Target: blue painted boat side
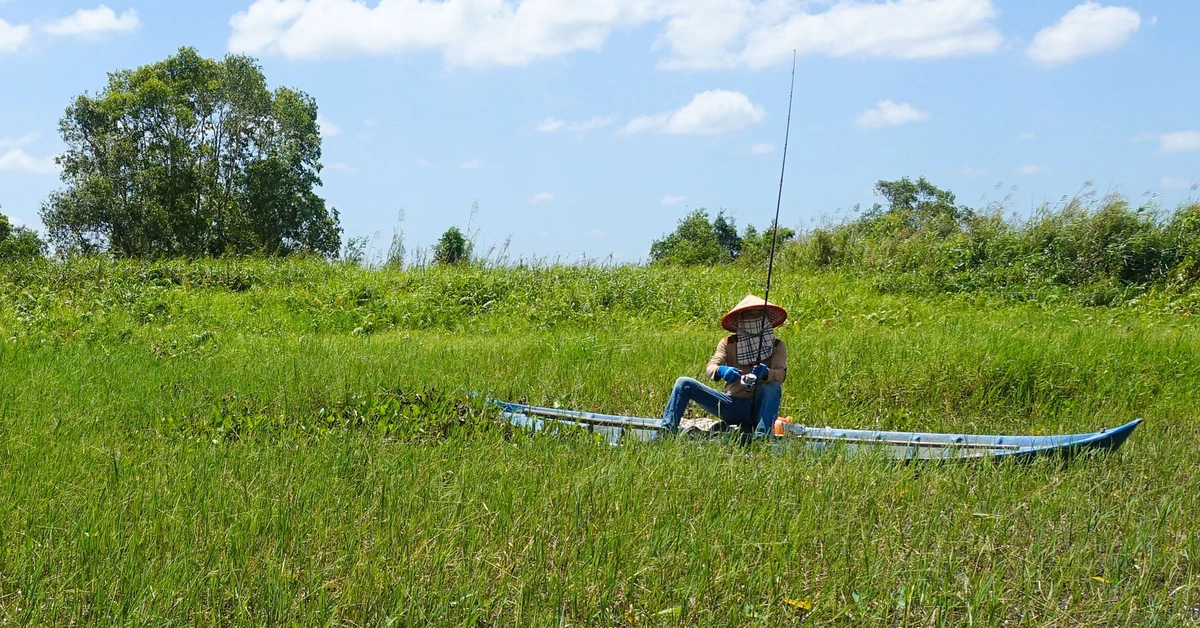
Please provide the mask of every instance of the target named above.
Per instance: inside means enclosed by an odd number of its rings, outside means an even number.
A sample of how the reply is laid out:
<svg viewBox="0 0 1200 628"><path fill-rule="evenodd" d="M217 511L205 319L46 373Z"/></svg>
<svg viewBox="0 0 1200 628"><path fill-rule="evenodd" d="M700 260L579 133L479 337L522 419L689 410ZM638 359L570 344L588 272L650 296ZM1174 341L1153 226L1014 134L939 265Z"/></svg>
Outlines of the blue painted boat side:
<svg viewBox="0 0 1200 628"><path fill-rule="evenodd" d="M785 424L786 433L800 438L812 446L823 447L834 445L855 449L861 446L884 447L892 458L915 460L942 460L987 457L1030 457L1048 454L1069 454L1081 450L1117 450L1143 420L1136 419L1119 427L1092 433L1041 436L953 434L819 428L813 428L792 424ZM515 424L543 429L547 422L584 426L615 444L625 432L641 440L652 440L662 428L660 419L616 415L542 407L494 401Z"/></svg>

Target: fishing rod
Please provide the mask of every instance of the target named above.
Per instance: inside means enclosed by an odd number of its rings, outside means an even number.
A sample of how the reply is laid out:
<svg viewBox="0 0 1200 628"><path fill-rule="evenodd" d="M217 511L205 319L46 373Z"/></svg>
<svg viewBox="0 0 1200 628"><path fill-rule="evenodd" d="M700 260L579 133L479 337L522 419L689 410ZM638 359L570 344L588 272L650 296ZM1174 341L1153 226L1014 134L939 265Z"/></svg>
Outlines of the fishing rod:
<svg viewBox="0 0 1200 628"><path fill-rule="evenodd" d="M779 221L783 187L786 169L786 161L790 131L790 122L793 104L796 61L796 51L793 49L793 60L789 93L789 99L787 120L785 128L785 138L783 146L781 171L778 189L777 202L773 224L767 276L764 297L764 304L761 311L760 328L756 345L757 353L760 359L763 353L763 341L768 320L768 314L770 290L773 276L773 266L776 252ZM758 394L752 393L751 413L750 421L756 421L758 410Z"/></svg>

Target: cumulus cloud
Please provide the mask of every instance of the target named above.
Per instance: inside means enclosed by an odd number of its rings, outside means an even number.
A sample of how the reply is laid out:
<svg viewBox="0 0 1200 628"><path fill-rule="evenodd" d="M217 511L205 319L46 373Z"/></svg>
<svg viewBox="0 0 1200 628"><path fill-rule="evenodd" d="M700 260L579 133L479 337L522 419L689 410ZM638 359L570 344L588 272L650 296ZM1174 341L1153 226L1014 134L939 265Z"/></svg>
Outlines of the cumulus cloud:
<svg viewBox="0 0 1200 628"><path fill-rule="evenodd" d="M751 67L763 67L789 60L793 49L800 55L818 54L836 57L877 57L903 59L920 59L954 57L993 53L1003 44L1003 38L993 23L997 13L991 0L896 0L881 2L843 0L835 3L822 13L795 12L776 23L752 30L747 36L738 62ZM770 10L772 3L766 3L764 10Z"/></svg>
<svg viewBox="0 0 1200 628"><path fill-rule="evenodd" d="M686 197L682 195L665 195L661 200L661 204L667 206L671 206L680 204L686 200Z"/></svg>
<svg viewBox="0 0 1200 628"><path fill-rule="evenodd" d="M549 202L554 200L555 198L554 194L547 192L540 192L535 194L531 197L530 202L535 204Z"/></svg>
<svg viewBox="0 0 1200 628"><path fill-rule="evenodd" d="M626 134L654 131L671 134L715 134L735 132L762 120L765 114L762 108L753 104L746 95L736 91L720 90L710 90L695 95L690 103L679 109L658 114L634 118L621 131Z"/></svg>
<svg viewBox="0 0 1200 628"><path fill-rule="evenodd" d="M472 159L465 161L460 164L461 169L469 170L473 170L482 168L483 164L482 160L479 158L472 158Z"/></svg>
<svg viewBox="0 0 1200 628"><path fill-rule="evenodd" d="M1159 142L1159 153L1191 152L1200 150L1200 131L1194 130L1187 130L1164 133L1153 136Z"/></svg>
<svg viewBox="0 0 1200 628"><path fill-rule="evenodd" d="M590 131L608 126L612 122L612 118L608 116L597 116L590 119L570 122L554 117L547 118L537 125L537 130L540 132L549 133L561 130L565 130L577 133L585 133Z"/></svg>
<svg viewBox="0 0 1200 628"><path fill-rule="evenodd" d="M761 155L768 154L774 151L774 145L770 143L760 143L752 146L750 150L752 155Z"/></svg>
<svg viewBox="0 0 1200 628"><path fill-rule="evenodd" d="M1141 23L1140 15L1132 9L1125 7L1105 6L1089 1L1074 7L1057 22L1039 31L1026 49L1027 56L1035 62L1051 67L1086 57L1114 50L1123 46L1139 28Z"/></svg>
<svg viewBox="0 0 1200 628"><path fill-rule="evenodd" d="M42 25L41 30L49 35L70 36L92 38L110 34L132 33L141 27L141 23L136 9L126 9L119 16L110 8L101 3L94 9L80 9L70 16Z"/></svg>
<svg viewBox="0 0 1200 628"><path fill-rule="evenodd" d="M740 0L706 0L698 3L673 0L608 0L604 2L566 2L556 0L380 0L373 6L363 0L258 0L231 18L230 50L255 54L277 54L297 58L316 58L334 55L371 55L439 51L449 66L519 66L566 53L602 50L613 31L656 25L659 29L654 48L665 51L662 67L694 69L765 66L786 61L791 53L914 59L994 53L1004 42L995 25L996 11L991 0L838 0L828 3Z"/></svg>
<svg viewBox="0 0 1200 628"><path fill-rule="evenodd" d="M20 24L11 24L0 18L0 54L14 52L17 50L29 40L31 29L29 26Z"/></svg>
<svg viewBox="0 0 1200 628"><path fill-rule="evenodd" d="M46 174L56 172L58 168L54 156L39 158L31 155L19 147L0 154L0 172L5 171L19 172L33 174Z"/></svg>
<svg viewBox="0 0 1200 628"><path fill-rule="evenodd" d="M1036 134L1032 131L1024 131L1019 134L1019 139L1025 141L1031 141L1036 138Z"/></svg>
<svg viewBox="0 0 1200 628"><path fill-rule="evenodd" d="M885 100L877 103L875 107L867 110L858 116L856 123L860 128L869 129L900 125L927 120L930 116L927 112L921 111L907 103L896 103L890 100Z"/></svg>
<svg viewBox="0 0 1200 628"><path fill-rule="evenodd" d="M1035 174L1041 171L1043 169L1039 166L1034 164L1027 164L1022 166L1019 170L1020 173L1024 175L1030 175Z"/></svg>

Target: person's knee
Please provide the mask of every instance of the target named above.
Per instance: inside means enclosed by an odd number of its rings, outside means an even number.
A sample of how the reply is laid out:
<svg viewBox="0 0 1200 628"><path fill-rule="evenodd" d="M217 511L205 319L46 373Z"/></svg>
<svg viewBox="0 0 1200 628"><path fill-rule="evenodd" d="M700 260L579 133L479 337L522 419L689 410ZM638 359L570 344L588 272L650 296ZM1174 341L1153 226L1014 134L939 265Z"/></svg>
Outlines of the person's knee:
<svg viewBox="0 0 1200 628"><path fill-rule="evenodd" d="M684 376L677 379L674 385L674 390L682 390L689 387L693 386L698 383L694 378Z"/></svg>

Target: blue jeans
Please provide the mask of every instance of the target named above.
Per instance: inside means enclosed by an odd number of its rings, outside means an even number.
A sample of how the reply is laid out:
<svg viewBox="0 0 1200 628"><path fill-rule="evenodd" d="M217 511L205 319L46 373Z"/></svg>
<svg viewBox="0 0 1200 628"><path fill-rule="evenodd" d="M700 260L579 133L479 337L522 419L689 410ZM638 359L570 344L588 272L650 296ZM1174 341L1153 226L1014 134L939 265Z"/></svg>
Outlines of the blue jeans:
<svg viewBox="0 0 1200 628"><path fill-rule="evenodd" d="M777 382L757 384L754 398L734 398L723 392L713 389L690 377L680 377L676 381L662 418L662 426L671 431L676 431L689 402L694 402L707 412L730 424L744 425L749 421L754 421L756 435L773 434L774 422L778 414L781 401L781 385ZM756 411L757 416L751 417L752 410Z"/></svg>

